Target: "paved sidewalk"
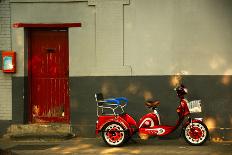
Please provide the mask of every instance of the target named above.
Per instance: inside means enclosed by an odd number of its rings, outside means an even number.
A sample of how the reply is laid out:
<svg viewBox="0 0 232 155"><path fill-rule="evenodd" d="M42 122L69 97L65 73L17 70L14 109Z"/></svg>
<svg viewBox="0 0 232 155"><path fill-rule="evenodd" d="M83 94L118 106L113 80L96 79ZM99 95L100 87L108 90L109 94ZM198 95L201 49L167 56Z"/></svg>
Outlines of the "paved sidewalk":
<svg viewBox="0 0 232 155"><path fill-rule="evenodd" d="M122 147L109 147L105 145L101 138L76 138L60 142L24 142L0 141L0 148L5 150L9 150L7 155L19 154L20 155L44 155L67 154L73 155L86 154L93 154L97 155L97 154L101 155L105 154L130 155L143 154L152 155L150 154L165 155L169 154L178 155L180 154L185 155L232 155L232 142L219 142L221 143L208 142L202 146L191 146L186 143L183 139L172 140L168 140L150 139L145 141L138 139L134 140L136 141L131 141L127 144ZM13 153L9 153L10 151Z"/></svg>

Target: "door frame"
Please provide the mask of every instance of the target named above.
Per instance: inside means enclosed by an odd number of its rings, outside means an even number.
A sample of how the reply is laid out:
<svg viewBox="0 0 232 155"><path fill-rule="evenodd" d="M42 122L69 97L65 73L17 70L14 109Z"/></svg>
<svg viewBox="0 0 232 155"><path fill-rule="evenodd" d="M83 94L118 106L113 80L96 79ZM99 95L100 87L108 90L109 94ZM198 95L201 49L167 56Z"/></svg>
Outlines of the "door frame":
<svg viewBox="0 0 232 155"><path fill-rule="evenodd" d="M30 117L32 116L30 112L31 112L29 108L30 108L30 102L29 80L30 76L28 76L29 70L28 66L29 60L28 52L30 47L27 45L29 45L28 30L32 28L39 28L37 29L45 28L49 28L60 29L65 28L67 29L71 27L75 28L80 27L82 27L82 23L78 22L66 23L60 22L62 23L41 23L43 22L37 23L28 23L18 22L12 24L12 27L17 29L18 28L23 28L24 30L24 111L23 113L24 123L31 123L32 118ZM68 118L70 119L70 117ZM70 120L69 121L70 124ZM69 36L69 33L68 34ZM69 108L70 110L70 107Z"/></svg>
<svg viewBox="0 0 232 155"><path fill-rule="evenodd" d="M32 71L29 63L31 63L31 35L30 35L32 31L40 30L44 31L48 31L55 30L53 31L61 30L65 30L67 31L67 35L69 36L68 28L52 27L45 27L35 28L31 27L33 28L27 28L26 31L26 36L27 42L26 40L27 46L27 70L28 80L27 84L28 96L28 104L27 108L28 114L28 123L35 123L37 122L33 122L32 111L33 106L32 101L32 92L31 88L32 76ZM70 124L70 98L69 99L69 105L66 107L68 112L67 117L67 119L59 119L58 117L50 118L51 122L41 122L44 123L65 123ZM68 84L68 91L69 89L69 82ZM68 47L68 53L69 51L69 45ZM68 58L68 63L69 61L69 56ZM70 96L70 92L69 91L69 96ZM68 39L70 37L66 38ZM68 78L69 80L69 75Z"/></svg>

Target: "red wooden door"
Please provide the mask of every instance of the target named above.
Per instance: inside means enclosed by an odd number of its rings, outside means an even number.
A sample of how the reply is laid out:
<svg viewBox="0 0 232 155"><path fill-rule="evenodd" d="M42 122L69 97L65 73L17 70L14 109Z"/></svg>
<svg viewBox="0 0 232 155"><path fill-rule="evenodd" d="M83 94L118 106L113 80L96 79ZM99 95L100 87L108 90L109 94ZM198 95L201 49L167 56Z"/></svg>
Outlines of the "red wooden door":
<svg viewBox="0 0 232 155"><path fill-rule="evenodd" d="M64 122L69 123L70 118L69 107L69 67L68 44L68 34L67 30L29 30L29 44L28 55L29 59L28 63L29 71L29 85L30 95L29 99L30 103L30 111L31 117L30 119L32 123L55 122Z"/></svg>

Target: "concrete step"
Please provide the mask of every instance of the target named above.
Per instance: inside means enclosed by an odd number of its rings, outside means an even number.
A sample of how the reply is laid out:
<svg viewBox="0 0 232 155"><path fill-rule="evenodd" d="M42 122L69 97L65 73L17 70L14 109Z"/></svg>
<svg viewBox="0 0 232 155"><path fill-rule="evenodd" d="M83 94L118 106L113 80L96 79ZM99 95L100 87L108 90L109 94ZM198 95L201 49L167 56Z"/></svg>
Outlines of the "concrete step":
<svg viewBox="0 0 232 155"><path fill-rule="evenodd" d="M53 123L51 124L14 124L10 126L7 130L7 132L4 136L4 138L9 138L17 140L59 140L67 139L72 137L75 135L72 133L71 126L68 124Z"/></svg>

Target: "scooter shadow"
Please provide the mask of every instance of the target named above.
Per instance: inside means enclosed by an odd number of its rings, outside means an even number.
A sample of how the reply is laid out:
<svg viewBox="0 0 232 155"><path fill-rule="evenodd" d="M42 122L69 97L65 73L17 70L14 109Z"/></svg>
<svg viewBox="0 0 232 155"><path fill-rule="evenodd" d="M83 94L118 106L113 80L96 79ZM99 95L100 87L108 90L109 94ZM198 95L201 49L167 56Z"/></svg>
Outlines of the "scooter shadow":
<svg viewBox="0 0 232 155"><path fill-rule="evenodd" d="M124 144L120 147L130 147L147 146L175 146L179 147L184 146L190 146L183 140L185 139L179 138L162 139L158 137L153 137L146 140L143 140L139 138L134 138L130 139L127 143ZM100 141L99 146L102 147L109 147L108 145L103 142L105 141L99 139Z"/></svg>
<svg viewBox="0 0 232 155"><path fill-rule="evenodd" d="M139 145L141 146L145 145L147 146L152 145L152 146L156 145L154 146L164 145L179 146L187 145L185 141L179 138L173 139L174 138L170 139L162 139L158 137L153 137L146 140L143 140L139 138L134 138L129 141L129 142L124 145L125 146L135 146Z"/></svg>

